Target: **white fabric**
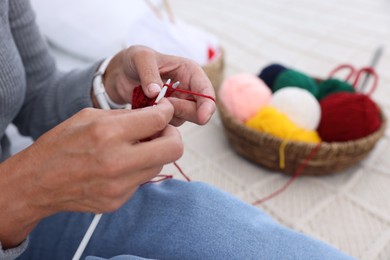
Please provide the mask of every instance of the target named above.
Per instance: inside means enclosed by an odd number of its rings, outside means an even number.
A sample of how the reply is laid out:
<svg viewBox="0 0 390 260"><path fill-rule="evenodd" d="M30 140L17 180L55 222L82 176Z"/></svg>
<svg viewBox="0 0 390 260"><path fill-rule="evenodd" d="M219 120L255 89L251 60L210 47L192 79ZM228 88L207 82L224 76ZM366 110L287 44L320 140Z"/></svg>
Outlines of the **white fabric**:
<svg viewBox="0 0 390 260"><path fill-rule="evenodd" d="M205 65L209 62L208 55L208 48L211 48L218 53L218 41L216 37L198 27L190 25L175 17L173 22L170 21L168 16L164 14L162 19L158 18L151 10L148 10L145 15L134 21L129 28L126 42L127 46L139 44L150 47L162 53L181 56L194 60L201 65Z"/></svg>
<svg viewBox="0 0 390 260"><path fill-rule="evenodd" d="M144 0L85 0L81 1L73 0L31 0L37 15L37 21L42 31L51 44L77 58L86 61L101 59L114 54L127 46L138 44L150 47L162 53L181 56L191 59L202 65L208 64L208 46L218 51L218 42L216 37L198 27L187 24L175 17L175 24L171 23L167 17L160 21ZM160 9L161 0L156 0L152 2Z"/></svg>
<svg viewBox="0 0 390 260"><path fill-rule="evenodd" d="M107 57L113 55L124 47L124 39L127 34L129 26L132 22L144 15L149 8L143 0L84 0L80 1L76 0L31 0L34 9L37 14L37 21L42 31L51 43L60 48L84 60L95 60ZM162 1L158 0L153 2L158 4Z"/></svg>

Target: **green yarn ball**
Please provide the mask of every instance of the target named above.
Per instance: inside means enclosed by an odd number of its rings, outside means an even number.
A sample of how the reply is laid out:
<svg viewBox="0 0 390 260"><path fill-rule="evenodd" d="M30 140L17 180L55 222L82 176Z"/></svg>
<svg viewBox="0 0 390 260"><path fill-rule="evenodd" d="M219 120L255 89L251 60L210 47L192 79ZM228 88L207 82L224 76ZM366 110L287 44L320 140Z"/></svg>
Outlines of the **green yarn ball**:
<svg viewBox="0 0 390 260"><path fill-rule="evenodd" d="M304 89L308 91L316 97L318 97L319 92L319 88L318 85L314 79L298 71L292 70L291 68L280 73L279 74L275 80L273 85L272 88L272 92L275 92L280 89L286 87L298 87Z"/></svg>
<svg viewBox="0 0 390 260"><path fill-rule="evenodd" d="M319 85L319 92L318 99L320 100L329 95L333 93L340 92L355 92L355 91L352 85L344 81L343 81L336 79L329 79L322 81Z"/></svg>

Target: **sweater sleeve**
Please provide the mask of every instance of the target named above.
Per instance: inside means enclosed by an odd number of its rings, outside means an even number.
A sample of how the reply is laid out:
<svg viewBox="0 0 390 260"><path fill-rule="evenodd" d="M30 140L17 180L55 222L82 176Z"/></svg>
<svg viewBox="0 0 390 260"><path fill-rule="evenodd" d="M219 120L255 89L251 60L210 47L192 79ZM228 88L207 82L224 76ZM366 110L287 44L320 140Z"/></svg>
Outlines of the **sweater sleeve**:
<svg viewBox="0 0 390 260"><path fill-rule="evenodd" d="M20 256L27 248L28 244L28 237L27 239L23 241L20 245L14 248L4 250L2 247L1 241L0 244L0 259L5 260L13 260Z"/></svg>
<svg viewBox="0 0 390 260"><path fill-rule="evenodd" d="M23 63L25 71L27 89L23 106L21 110L13 122L22 134L30 136L35 139L45 132L84 108L92 106L90 94L93 76L98 66L97 63L83 70L77 70L67 73L59 72L56 68L54 58L50 55L49 50L44 40L39 31L35 21L35 15L28 0L19 0L17 1L9 1L9 20L13 37Z"/></svg>

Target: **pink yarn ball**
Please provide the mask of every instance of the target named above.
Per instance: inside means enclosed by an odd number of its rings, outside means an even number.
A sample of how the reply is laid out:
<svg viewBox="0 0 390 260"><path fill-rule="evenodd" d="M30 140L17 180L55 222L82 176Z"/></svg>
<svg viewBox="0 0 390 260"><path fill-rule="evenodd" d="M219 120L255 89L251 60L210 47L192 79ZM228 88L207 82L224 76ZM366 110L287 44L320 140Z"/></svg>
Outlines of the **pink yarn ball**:
<svg viewBox="0 0 390 260"><path fill-rule="evenodd" d="M226 78L223 82L219 90L218 96L220 101L229 114L240 122L244 122L255 115L261 108L270 102L272 93L268 86L260 79L256 76L248 73L242 73Z"/></svg>

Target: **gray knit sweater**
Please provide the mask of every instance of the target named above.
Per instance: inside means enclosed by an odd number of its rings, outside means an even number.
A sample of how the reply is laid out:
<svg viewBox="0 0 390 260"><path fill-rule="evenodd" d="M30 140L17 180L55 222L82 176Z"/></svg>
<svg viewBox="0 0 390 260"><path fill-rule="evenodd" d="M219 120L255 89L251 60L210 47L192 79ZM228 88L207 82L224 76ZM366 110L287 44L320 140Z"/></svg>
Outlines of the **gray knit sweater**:
<svg viewBox="0 0 390 260"><path fill-rule="evenodd" d="M96 70L97 64L84 70L75 71L64 73L57 71L54 60L51 56L45 43L36 26L35 17L28 0L0 0L0 141L0 162L6 159L9 155L10 141L5 135L5 129L12 122L17 126L21 134L37 138L43 133L83 108L91 106L90 92L93 74ZM19 248L3 251L0 243L0 259L12 259L21 254L27 243L22 244Z"/></svg>
<svg viewBox="0 0 390 260"><path fill-rule="evenodd" d="M0 157L3 161L9 154L9 143L4 134L7 125L12 122L17 126L21 134L30 136L36 139L43 133L83 108L91 106L90 93L91 82L96 66L80 71L73 71L69 73L63 73L56 70L54 59L50 55L47 47L35 23L35 17L28 0L0 0L0 128L1 146Z"/></svg>

